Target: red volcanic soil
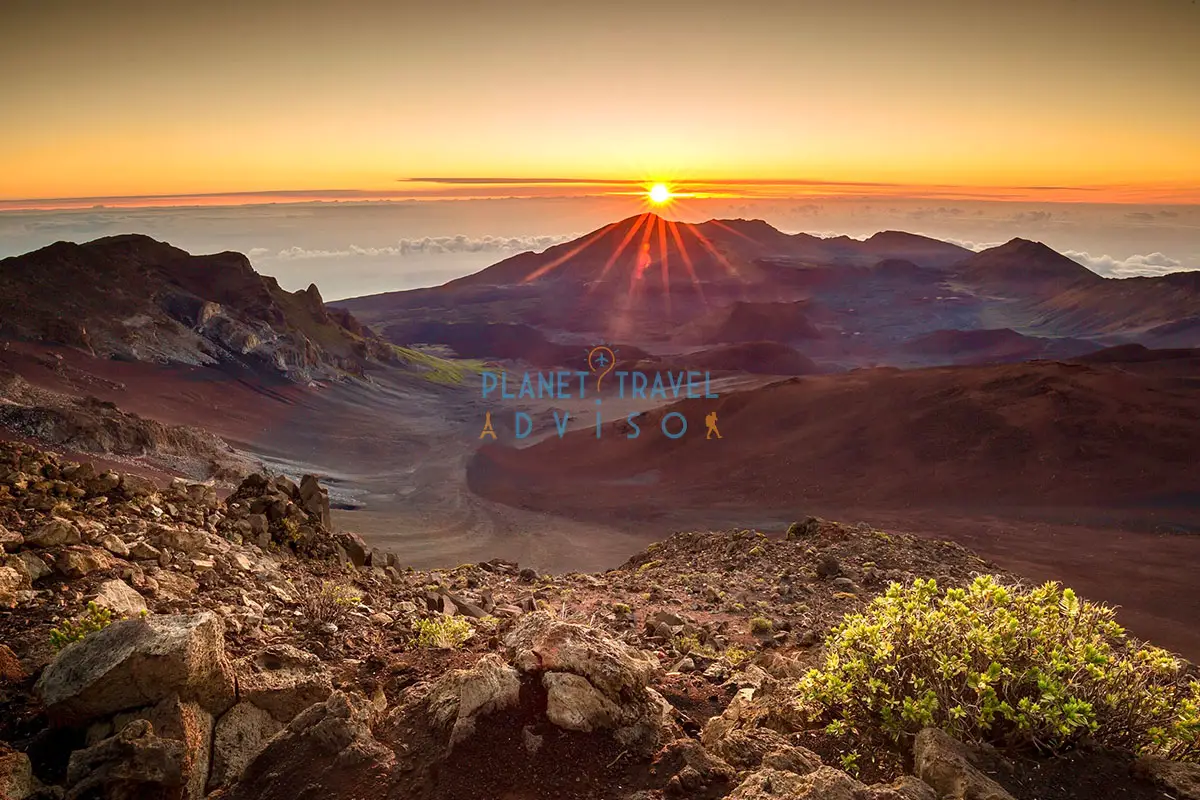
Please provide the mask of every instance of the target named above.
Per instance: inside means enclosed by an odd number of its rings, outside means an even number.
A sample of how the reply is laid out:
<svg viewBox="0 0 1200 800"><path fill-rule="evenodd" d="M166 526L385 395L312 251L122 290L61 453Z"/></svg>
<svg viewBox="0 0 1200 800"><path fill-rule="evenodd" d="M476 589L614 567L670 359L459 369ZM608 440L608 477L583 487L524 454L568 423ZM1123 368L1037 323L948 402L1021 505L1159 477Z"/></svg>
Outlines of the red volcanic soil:
<svg viewBox="0 0 1200 800"><path fill-rule="evenodd" d="M1011 362L1045 358L1070 358L1098 351L1100 346L1084 340L1064 338L1060 339L1025 336L1011 329L939 330L908 342L901 348L906 352L966 364L980 364L994 362Z"/></svg>
<svg viewBox="0 0 1200 800"><path fill-rule="evenodd" d="M712 400L685 401L640 420L642 435L630 440L614 428L597 440L593 434L578 434L517 451L491 446L480 451L475 469L479 490L500 500L543 490L556 506L571 503L573 487L582 486L589 505L608 496L594 482L624 480L655 473L654 483L613 488L612 499L629 508L643 502L654 506L722 502L779 508L832 502L852 507L914 507L1065 504L1090 507L1169 503L1190 495L1195 503L1200 474L1200 357L1170 360L1168 371L1125 365L1039 362L989 367L860 370L842 375L798 378ZM685 415L691 430L675 441L663 436L656 421L666 410ZM715 410L723 439L705 440L704 417Z"/></svg>

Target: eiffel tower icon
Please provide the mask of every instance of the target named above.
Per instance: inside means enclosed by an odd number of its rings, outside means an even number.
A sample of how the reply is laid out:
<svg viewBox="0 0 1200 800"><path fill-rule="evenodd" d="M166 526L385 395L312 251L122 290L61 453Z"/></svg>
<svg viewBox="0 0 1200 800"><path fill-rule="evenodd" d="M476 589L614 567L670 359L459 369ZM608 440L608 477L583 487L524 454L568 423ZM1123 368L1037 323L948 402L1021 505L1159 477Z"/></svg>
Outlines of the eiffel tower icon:
<svg viewBox="0 0 1200 800"><path fill-rule="evenodd" d="M493 426L490 410L485 415L485 421L483 429L480 434L479 438L482 439L489 435L494 441L498 438Z"/></svg>

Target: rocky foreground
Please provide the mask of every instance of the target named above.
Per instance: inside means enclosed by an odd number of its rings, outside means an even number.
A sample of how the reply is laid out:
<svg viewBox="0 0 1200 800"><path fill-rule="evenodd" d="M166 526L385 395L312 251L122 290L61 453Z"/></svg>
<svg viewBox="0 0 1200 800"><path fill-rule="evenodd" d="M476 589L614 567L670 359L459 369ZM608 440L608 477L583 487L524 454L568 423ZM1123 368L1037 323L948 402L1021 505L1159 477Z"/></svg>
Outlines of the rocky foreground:
<svg viewBox="0 0 1200 800"><path fill-rule="evenodd" d="M164 488L139 476L100 471L19 445L0 443L0 798L469 798L476 799L826 798L830 800L897 800L1120 797L1200 798L1200 773L1195 766L1089 750L1051 761L1012 760L962 744L930 727L900 748L835 736L798 713L789 689L815 662L830 628L892 582L925 576L954 587L997 569L956 545L809 519L778 540L749 530L676 534L603 575L540 575L536 569L498 560L434 571L406 569L403 555L370 549L356 535L331 530L328 496L314 477L249 476L224 500L212 486L178 481Z"/></svg>

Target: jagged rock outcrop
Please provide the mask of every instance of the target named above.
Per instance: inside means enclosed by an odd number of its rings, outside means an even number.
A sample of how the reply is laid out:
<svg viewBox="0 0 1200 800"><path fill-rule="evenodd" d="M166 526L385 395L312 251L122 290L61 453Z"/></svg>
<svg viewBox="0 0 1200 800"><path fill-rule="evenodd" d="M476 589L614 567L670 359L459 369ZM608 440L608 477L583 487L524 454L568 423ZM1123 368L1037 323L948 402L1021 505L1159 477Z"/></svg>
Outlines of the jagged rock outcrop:
<svg viewBox="0 0 1200 800"><path fill-rule="evenodd" d="M951 585L969 580L981 563L965 551L823 520L800 540L768 539L751 530L678 534L603 575L550 576L501 559L438 570L403 569L401 560L326 528L327 497L316 478L250 476L226 502L210 486L179 481L168 485L69 463L20 445L0 444L0 525L15 535L5 537L0 569L13 573L15 613L0 613L0 740L0 791L37 797L180 798L318 797L423 800L518 796L541 800L575 797L585 784L606 800L718 797L832 800L1007 800L979 778L969 749L932 731L921 734L914 762L927 783L911 775L871 786L821 762L840 763L816 721L796 707L794 682L812 663L812 649L846 610L861 607L884 578L901 579L935 553L938 578ZM1189 766L1145 762L1139 768L1175 796L1188 797ZM863 749L863 774L897 775L902 766ZM104 560L95 570L65 570L72 553ZM89 600L128 617L103 627ZM863 587L861 595L842 591L841 577ZM774 633L755 636L765 621Z"/></svg>
<svg viewBox="0 0 1200 800"><path fill-rule="evenodd" d="M370 727L377 710L363 699L337 691L323 703L309 708L292 720L243 771L241 780L231 787L225 797L231 800L294 800L298 797L318 797L329 800L385 797L396 753L375 739Z"/></svg>
<svg viewBox="0 0 1200 800"><path fill-rule="evenodd" d="M659 668L657 664L625 645L581 625L556 621L543 611L526 616L505 641L513 664L524 675L539 679L547 695L547 718L563 729L581 731L610 730L621 744L634 751L651 752L660 745L670 730L670 705L648 685Z"/></svg>
<svg viewBox="0 0 1200 800"><path fill-rule="evenodd" d="M390 359L392 353L346 311L329 314L315 285L295 293L281 289L275 279L257 274L244 254L230 253L196 256L148 237L134 234L101 238L84 244L59 242L36 251L0 260L0 334L64 344L96 356L196 364L233 362L303 381L338 378L346 374L361 375L368 362Z"/></svg>

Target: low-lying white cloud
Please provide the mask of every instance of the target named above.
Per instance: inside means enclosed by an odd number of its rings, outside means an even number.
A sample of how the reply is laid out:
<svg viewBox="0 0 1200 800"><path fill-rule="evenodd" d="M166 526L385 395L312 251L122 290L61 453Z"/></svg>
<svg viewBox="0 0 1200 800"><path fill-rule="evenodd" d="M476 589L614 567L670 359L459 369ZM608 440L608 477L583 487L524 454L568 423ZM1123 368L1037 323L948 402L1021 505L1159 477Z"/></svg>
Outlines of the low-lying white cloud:
<svg viewBox="0 0 1200 800"><path fill-rule="evenodd" d="M505 254L542 250L577 238L577 234L500 237L492 236L472 237L460 234L453 236L427 237L399 240L394 244L367 247L351 244L343 249L325 249L294 246L276 250L260 247L252 248L248 254L252 259L304 260L309 259L365 258L424 256L444 254L477 253L494 253Z"/></svg>
<svg viewBox="0 0 1200 800"><path fill-rule="evenodd" d="M982 242L929 235L932 238L938 238L945 242L959 246L975 252L979 252L999 246L1005 242L997 241Z"/></svg>
<svg viewBox="0 0 1200 800"><path fill-rule="evenodd" d="M1131 256L1125 259L1118 259L1106 254L1093 256L1087 252L1071 250L1063 250L1064 255L1102 275L1113 277L1156 276L1185 269L1180 261L1169 257L1160 252Z"/></svg>

